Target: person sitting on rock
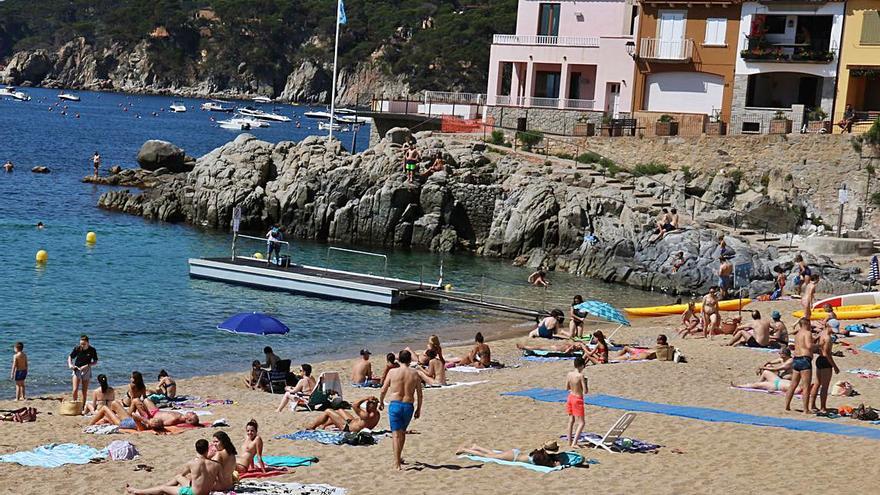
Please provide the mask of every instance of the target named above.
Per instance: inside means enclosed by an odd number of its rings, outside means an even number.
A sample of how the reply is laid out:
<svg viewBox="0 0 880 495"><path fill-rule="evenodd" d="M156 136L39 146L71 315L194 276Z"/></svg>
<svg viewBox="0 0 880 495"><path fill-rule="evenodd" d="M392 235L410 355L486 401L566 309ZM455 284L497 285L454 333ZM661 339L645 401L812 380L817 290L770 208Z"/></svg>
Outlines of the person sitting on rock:
<svg viewBox="0 0 880 495"><path fill-rule="evenodd" d="M445 167L445 162L441 156L437 156L429 167L425 171L420 174L423 179L425 179L436 173L443 171Z"/></svg>
<svg viewBox="0 0 880 495"><path fill-rule="evenodd" d="M540 267L528 277L528 283L535 286L546 287L550 286L550 282L547 278L547 274L544 267Z"/></svg>

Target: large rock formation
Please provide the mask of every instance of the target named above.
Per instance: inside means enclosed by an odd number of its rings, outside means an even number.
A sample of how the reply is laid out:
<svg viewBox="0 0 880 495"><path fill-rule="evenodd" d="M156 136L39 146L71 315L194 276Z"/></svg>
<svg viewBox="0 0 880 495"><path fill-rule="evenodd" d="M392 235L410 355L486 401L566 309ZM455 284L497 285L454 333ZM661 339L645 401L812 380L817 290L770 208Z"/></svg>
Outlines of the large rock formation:
<svg viewBox="0 0 880 495"><path fill-rule="evenodd" d="M169 142L160 140L149 140L143 144L137 155L137 161L142 169L150 171L155 171L161 168L166 168L169 172L174 173L184 172L192 170L192 163L187 163L186 156L184 150Z"/></svg>
<svg viewBox="0 0 880 495"><path fill-rule="evenodd" d="M718 265L718 232L699 226L704 219L717 220L728 205L752 205L756 208L779 208L769 196L744 195L729 178L691 179L688 188L702 190L707 208L690 228L667 235L657 241L651 239L657 210L615 180L601 176L582 177L580 172L519 161L509 156L487 155L484 144L441 140L426 132L411 135L407 129L396 129L373 148L352 156L338 142L312 136L300 142L267 143L247 133L199 158L191 172L151 177L152 187L140 194L116 190L101 196L99 206L166 221L183 221L210 228L229 229L233 207L243 207L242 228L256 230L277 222L291 236L324 241L445 251L464 250L482 255L509 258L615 282L676 293L700 292L716 282ZM730 234L727 243L733 248L745 282L755 292L765 292L775 266L791 268L794 253L783 254ZM436 157L444 158L446 169L410 184L400 167L402 138L414 138L423 155L423 169ZM857 274L837 267L828 258L810 258L810 262L825 274L823 291L858 290ZM660 180L644 177L632 181L643 196L660 197ZM687 263L673 273L673 255L681 251ZM592 245L582 243L585 233L594 232L599 241ZM671 174L663 179L689 182L682 175ZM800 214L784 221L802 221Z"/></svg>

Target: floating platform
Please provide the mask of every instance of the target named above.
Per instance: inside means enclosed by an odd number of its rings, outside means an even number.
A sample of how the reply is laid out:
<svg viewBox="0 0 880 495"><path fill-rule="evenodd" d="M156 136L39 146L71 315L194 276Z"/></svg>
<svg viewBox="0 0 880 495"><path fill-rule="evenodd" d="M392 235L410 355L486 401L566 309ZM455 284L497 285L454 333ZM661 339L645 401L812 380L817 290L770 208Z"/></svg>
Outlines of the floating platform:
<svg viewBox="0 0 880 495"><path fill-rule="evenodd" d="M436 304L437 298L426 297L434 291L439 291L440 286L399 279L304 265L277 266L255 258L237 256L233 259L229 257L207 258L189 258L189 273L192 278L206 279L272 290L284 291L318 297L391 307Z"/></svg>

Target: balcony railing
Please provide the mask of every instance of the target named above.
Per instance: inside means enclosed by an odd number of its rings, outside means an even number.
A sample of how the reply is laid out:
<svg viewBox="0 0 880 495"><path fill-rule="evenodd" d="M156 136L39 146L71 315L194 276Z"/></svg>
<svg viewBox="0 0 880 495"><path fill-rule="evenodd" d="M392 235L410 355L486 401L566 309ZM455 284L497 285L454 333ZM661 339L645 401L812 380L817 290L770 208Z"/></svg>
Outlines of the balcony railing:
<svg viewBox="0 0 880 495"><path fill-rule="evenodd" d="M558 98L534 97L530 97L529 100L529 106L533 107L552 108L558 108L560 101Z"/></svg>
<svg viewBox="0 0 880 495"><path fill-rule="evenodd" d="M501 106L531 107L544 108L554 108L576 110L590 110L594 109L595 104L594 100L578 99L566 99L538 97L512 97L508 95L496 95L494 101L494 105Z"/></svg>
<svg viewBox="0 0 880 495"><path fill-rule="evenodd" d="M484 105L486 101L486 94L452 92L430 91L425 91L424 96L425 103L441 103L452 104L475 105Z"/></svg>
<svg viewBox="0 0 880 495"><path fill-rule="evenodd" d="M741 51L740 55L743 60L750 62L777 63L812 63L825 64L833 62L836 57L838 48L836 41L830 41L826 40L811 44L793 43L772 43L761 37L754 37L746 36L744 46L748 47Z"/></svg>
<svg viewBox="0 0 880 495"><path fill-rule="evenodd" d="M594 107L594 100L574 99L562 99L562 107L566 109L592 110Z"/></svg>
<svg viewBox="0 0 880 495"><path fill-rule="evenodd" d="M693 55L693 40L689 39L673 40L666 40L654 38L643 38L641 40L638 55L639 57L646 60L676 62L686 62L691 60Z"/></svg>
<svg viewBox="0 0 880 495"><path fill-rule="evenodd" d="M599 48L600 37L580 37L558 36L532 35L512 35L496 34L493 38L493 44L502 45L525 45L548 46L561 46L584 47Z"/></svg>

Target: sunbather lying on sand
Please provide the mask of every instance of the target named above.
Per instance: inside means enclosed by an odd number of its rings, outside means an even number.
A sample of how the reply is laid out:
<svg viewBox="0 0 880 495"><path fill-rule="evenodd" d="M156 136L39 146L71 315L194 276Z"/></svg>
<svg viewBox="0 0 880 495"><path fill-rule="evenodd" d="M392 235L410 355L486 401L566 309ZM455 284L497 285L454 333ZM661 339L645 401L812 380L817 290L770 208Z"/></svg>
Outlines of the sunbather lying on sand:
<svg viewBox="0 0 880 495"><path fill-rule="evenodd" d="M580 342L566 342L568 343L554 344L549 343L545 344L540 343L534 345L518 343L515 345L518 349L526 351L540 351L564 354L584 353L584 344Z"/></svg>
<svg viewBox="0 0 880 495"><path fill-rule="evenodd" d="M193 412L182 413L174 411L167 411L161 410L149 399L142 400L134 399L133 406L135 410L131 415L136 425L138 430L152 429L159 431L169 426L184 424L196 426L200 426L198 415Z"/></svg>
<svg viewBox="0 0 880 495"><path fill-rule="evenodd" d="M374 396L369 396L358 401L353 405L352 410L354 414L345 410L329 410L322 413L313 421L305 425L304 428L309 430L324 429L335 427L344 432L351 432L355 433L365 429L374 429L380 420L380 413L378 410L379 399ZM361 407L366 402L366 408Z"/></svg>
<svg viewBox="0 0 880 495"><path fill-rule="evenodd" d="M656 345L654 350L648 349L624 346L613 359L620 361L651 360L658 359L658 354L662 355L663 360L670 360L673 351L673 347L668 345L667 338L664 334L660 334L657 338Z"/></svg>
<svg viewBox="0 0 880 495"><path fill-rule="evenodd" d="M521 449L513 449L499 452L494 450L483 448L475 444L468 448L462 448L457 451L455 455L462 455L466 454L513 462L521 462L550 467L555 467L561 465L560 455L554 451L547 451L551 448L548 444L543 448L534 450L525 455Z"/></svg>
<svg viewBox="0 0 880 495"><path fill-rule="evenodd" d="M118 402L111 402L110 406L104 405L98 407L89 424L91 425L106 424L112 424L126 428L135 429L135 425L128 413L125 407ZM125 427L121 424L125 422Z"/></svg>
<svg viewBox="0 0 880 495"><path fill-rule="evenodd" d="M454 358L447 360L450 362L465 366L469 365L478 368L487 368L491 366L491 348L484 342L484 338L481 332L477 332L475 336L475 344L472 351L462 358Z"/></svg>
<svg viewBox="0 0 880 495"><path fill-rule="evenodd" d="M793 359L791 351L788 347L783 347L779 352L779 358L769 361L757 369L756 374L761 377L759 382L736 385L731 381L731 387L742 388L750 388L771 391L776 391L787 392L791 383L788 378L790 377L793 363ZM799 386L798 394L801 388Z"/></svg>

